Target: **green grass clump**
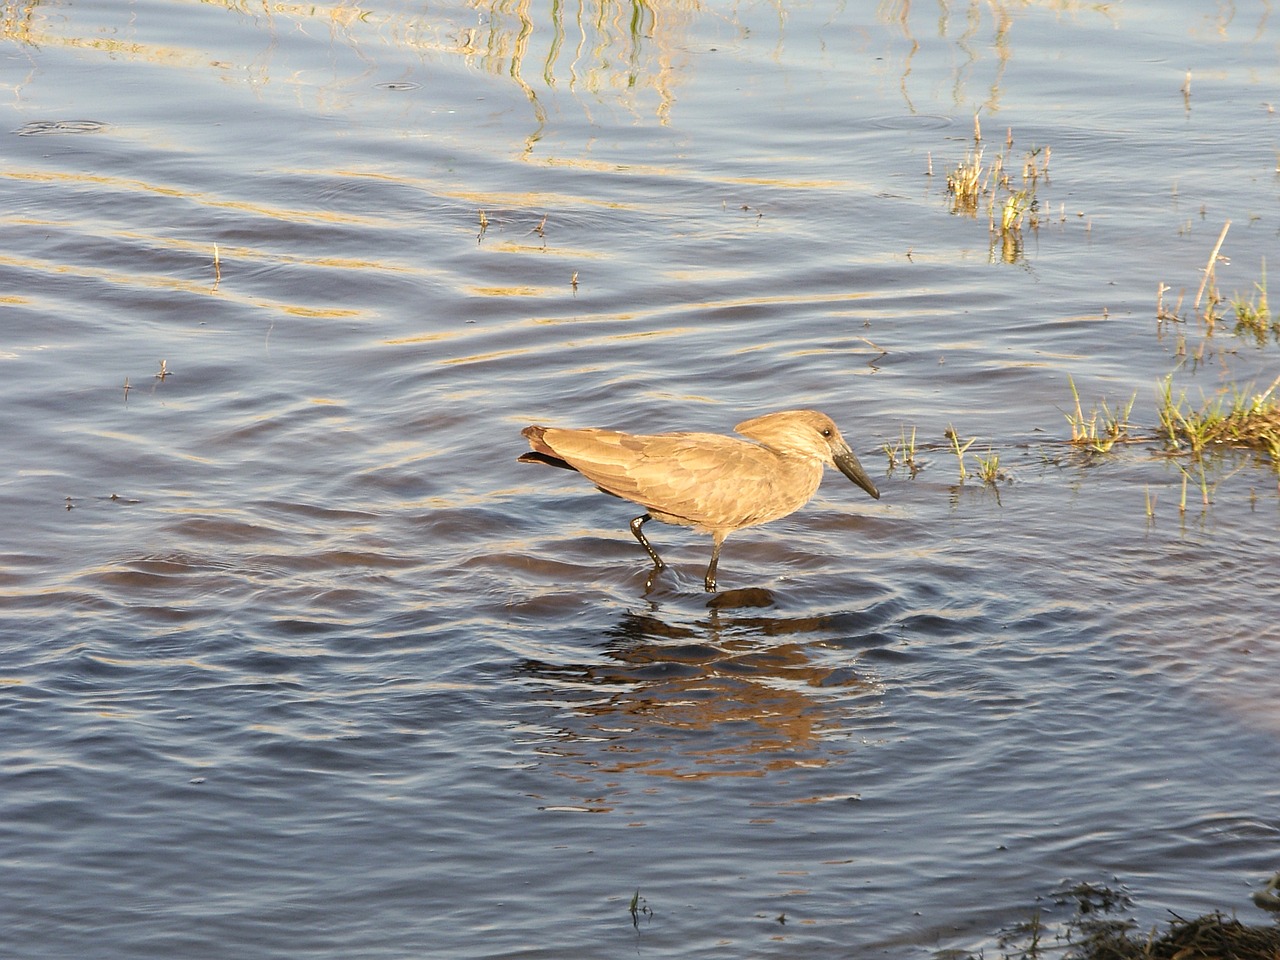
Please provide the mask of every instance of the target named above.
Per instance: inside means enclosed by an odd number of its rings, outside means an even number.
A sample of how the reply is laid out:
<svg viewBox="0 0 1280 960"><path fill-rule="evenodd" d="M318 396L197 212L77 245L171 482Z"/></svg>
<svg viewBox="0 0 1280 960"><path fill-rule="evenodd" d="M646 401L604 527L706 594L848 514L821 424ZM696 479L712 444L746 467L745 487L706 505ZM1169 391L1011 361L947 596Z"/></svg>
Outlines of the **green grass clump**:
<svg viewBox="0 0 1280 960"><path fill-rule="evenodd" d="M943 436L952 444L952 452L957 456L959 481L963 483L969 475L965 465L965 455L969 448L977 441L977 437L972 438L962 444L959 436L953 426L949 425Z"/></svg>
<svg viewBox="0 0 1280 960"><path fill-rule="evenodd" d="M1171 375L1161 382L1159 414L1162 432L1169 446L1176 451L1187 450L1199 457L1211 446L1222 445L1250 448L1266 454L1280 471L1280 400L1273 395L1280 384L1280 377L1263 393L1250 395L1247 390L1235 389L1229 396L1223 395L1207 400L1198 408L1192 407L1183 390L1174 399Z"/></svg>
<svg viewBox="0 0 1280 960"><path fill-rule="evenodd" d="M997 151L991 161L986 160L976 116L974 144L946 178L952 213L976 218L985 203L994 258L996 240L1001 244L1000 256L1005 262L1014 263L1022 256L1022 229L1025 224L1035 231L1042 223L1043 213L1036 189L1048 181L1049 147L1033 147L1023 158L1019 183L1016 161L1012 154L1013 137L1010 129L1003 151Z"/></svg>
<svg viewBox="0 0 1280 960"><path fill-rule="evenodd" d="M1280 340L1280 321L1273 317L1269 309L1265 269L1265 260L1261 267L1261 280L1254 285L1254 292L1247 300L1239 296L1232 299L1231 305L1236 317L1234 332L1238 335L1252 335L1259 346L1265 346L1269 338Z"/></svg>
<svg viewBox="0 0 1280 960"><path fill-rule="evenodd" d="M905 466L913 478L919 472L919 465L916 459L916 428L913 427L911 437L907 438L905 432L905 425L901 429L900 441L893 443L886 442L882 447L888 459L888 465L891 472L899 465Z"/></svg>
<svg viewBox="0 0 1280 960"><path fill-rule="evenodd" d="M978 475L983 482L990 485L1004 478L1004 474L999 469L999 454L988 447L987 457L976 456L979 466Z"/></svg>
<svg viewBox="0 0 1280 960"><path fill-rule="evenodd" d="M983 152L980 148L977 152L969 151L953 171L947 175L947 190L952 199L952 213L961 214L976 215L981 197L987 192L988 174L983 162Z"/></svg>
<svg viewBox="0 0 1280 960"><path fill-rule="evenodd" d="M1073 379L1069 374L1068 379L1075 406L1074 413L1065 414L1071 429L1071 443L1094 452L1108 453L1116 443L1129 438L1129 418L1136 399L1136 392L1124 407L1111 412L1104 399L1098 408L1091 409L1088 417L1084 414L1079 394Z"/></svg>

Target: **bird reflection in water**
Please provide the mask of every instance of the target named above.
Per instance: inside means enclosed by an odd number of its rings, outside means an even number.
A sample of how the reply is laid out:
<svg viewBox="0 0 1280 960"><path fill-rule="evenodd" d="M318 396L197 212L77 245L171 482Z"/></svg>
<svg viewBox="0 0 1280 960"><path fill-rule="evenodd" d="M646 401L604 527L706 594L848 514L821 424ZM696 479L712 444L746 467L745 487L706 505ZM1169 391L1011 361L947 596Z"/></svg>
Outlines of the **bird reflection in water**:
<svg viewBox="0 0 1280 960"><path fill-rule="evenodd" d="M764 776L772 772L831 764L882 726L879 685L850 666L855 651L885 645L891 640L868 632L862 614L807 617L726 616L713 607L707 618L681 624L650 613L626 612L605 637L604 658L572 664L525 660L517 669L545 688L539 704L554 710L554 718L540 722L539 751L545 764L557 759L574 763L574 778L633 772L677 779ZM604 809L598 793L593 795L592 809Z"/></svg>

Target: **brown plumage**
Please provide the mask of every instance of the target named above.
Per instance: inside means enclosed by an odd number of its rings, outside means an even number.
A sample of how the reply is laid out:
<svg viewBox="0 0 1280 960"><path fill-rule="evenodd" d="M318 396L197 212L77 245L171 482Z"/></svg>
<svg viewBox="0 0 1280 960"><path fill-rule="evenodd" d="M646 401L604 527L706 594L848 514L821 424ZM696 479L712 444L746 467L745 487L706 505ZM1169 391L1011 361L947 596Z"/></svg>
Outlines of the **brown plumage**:
<svg viewBox="0 0 1280 960"><path fill-rule="evenodd" d="M825 466L834 466L877 500L880 494L829 417L812 409L772 413L739 423L734 430L752 442L715 434L685 432L639 436L606 429L564 429L534 425L522 430L534 451L520 456L519 462L548 464L580 472L605 492L641 505L648 512L630 522L630 529L653 560L656 572L666 566L640 530L649 519L692 527L713 536L713 551L704 582L708 593L716 589L716 570L722 543L730 532L785 517L807 503L818 489Z"/></svg>

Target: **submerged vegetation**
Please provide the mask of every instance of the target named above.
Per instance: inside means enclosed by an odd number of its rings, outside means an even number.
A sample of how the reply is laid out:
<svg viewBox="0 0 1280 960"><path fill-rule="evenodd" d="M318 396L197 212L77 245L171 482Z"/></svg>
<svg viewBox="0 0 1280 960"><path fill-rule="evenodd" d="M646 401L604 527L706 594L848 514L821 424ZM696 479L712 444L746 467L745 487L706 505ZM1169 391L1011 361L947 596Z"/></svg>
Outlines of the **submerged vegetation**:
<svg viewBox="0 0 1280 960"><path fill-rule="evenodd" d="M1231 224L1228 219L1224 224L1202 273L1202 277L1191 307L1191 316L1184 315L1183 306L1187 293L1185 288L1181 290L1175 303L1169 307L1164 296L1173 289L1161 281L1157 291L1156 317L1158 324L1187 324L1197 319L1206 338L1212 337L1225 317L1219 310L1220 304L1228 303L1235 322L1230 331L1238 337L1251 337L1259 348L1271 342L1280 343L1280 318L1273 315L1269 306L1265 259L1260 262L1260 277L1248 294L1234 293L1229 301L1220 293L1217 284L1217 265L1222 259L1221 250ZM1181 356L1186 354L1184 345L1178 352Z"/></svg>
<svg viewBox="0 0 1280 960"><path fill-rule="evenodd" d="M1175 331L1175 369L1157 384L1155 416L1143 427L1133 421L1138 392L1112 407L1105 397L1087 406L1074 380L1068 375L1071 403L1063 413L1070 429L1068 445L1086 457L1113 454L1120 444L1158 447L1153 456L1174 460L1181 475L1180 509L1185 511L1189 488L1199 487L1202 501L1207 505L1218 482L1213 453L1230 449L1249 451L1275 471L1280 490L1280 375L1259 393L1252 384L1231 383L1195 404L1184 389L1175 389L1174 378L1181 370L1193 373L1215 359L1223 362L1239 350L1214 337L1219 329L1253 340L1259 348L1280 342L1280 316L1273 315L1269 304L1265 259L1260 263L1259 278L1245 294L1233 293L1229 299L1219 290L1219 267L1231 263L1223 251L1232 223L1228 218L1222 224L1196 282L1172 295L1173 287L1161 281L1157 291L1157 333L1162 339L1167 329ZM1022 230L1037 230L1046 220L1039 190L1049 183L1050 147L1035 147L1016 160L1012 128L1008 130L1002 146L992 147L983 137L979 115L975 114L972 139L960 160L945 173L947 197L952 215L988 219L993 262L998 242L1001 260L1012 263L1022 257ZM989 446L985 456L969 451L979 438L963 439L950 424L944 432L945 444L923 443L921 451L948 451L954 458L960 484L974 476L989 486L1008 479L997 452ZM890 472L904 465L914 478L925 464L918 458L914 426L908 441L905 426L899 441L883 445ZM1155 495L1147 488L1147 516L1154 516ZM1186 342L1196 329L1202 335L1198 345L1189 350ZM927 174L933 175L933 158L930 154Z"/></svg>
<svg viewBox="0 0 1280 960"><path fill-rule="evenodd" d="M1128 894L1102 885L1079 883L1050 895L1053 906L1074 905L1073 916L1059 924L1048 924L1038 910L1027 920L1005 929L996 939L1001 960L1174 960L1276 960L1280 955L1280 927L1275 924L1251 925L1218 910L1189 920L1174 913L1163 929L1142 930L1134 919L1124 915L1134 904Z"/></svg>
<svg viewBox="0 0 1280 960"><path fill-rule="evenodd" d="M1280 376L1262 393L1250 394L1247 390L1233 389L1230 394L1207 399L1197 408L1188 402L1185 391L1180 391L1175 399L1170 375L1161 384L1160 422L1162 433L1170 449L1177 451L1187 450L1197 458L1213 445L1227 445L1250 448L1266 454L1280 471L1280 399L1274 395L1280 383Z"/></svg>
<svg viewBox="0 0 1280 960"><path fill-rule="evenodd" d="M913 478L917 474L919 467L916 457L916 430L914 426L908 439L904 424L901 429L900 440L895 443L884 443L883 449L888 459L888 468L891 473L899 465L906 467Z"/></svg>
<svg viewBox="0 0 1280 960"><path fill-rule="evenodd" d="M1182 475L1181 510L1185 513L1189 483L1200 489L1202 502L1209 505L1216 482L1211 484L1205 461L1212 450L1230 448L1249 450L1265 457L1280 479L1280 375L1261 393L1237 387L1194 405L1183 389L1175 392L1172 373L1157 385L1158 426L1145 432L1134 432L1131 416L1138 397L1136 393L1114 410L1104 399L1086 411L1073 378L1068 376L1073 408L1063 413L1070 427L1069 445L1088 455L1110 455L1118 444L1160 444L1160 456L1189 459L1190 466L1177 465ZM955 458L958 481L962 484L973 475L989 486L1010 479L1001 466L1000 454L989 444L985 455L970 452L979 437L962 438L952 424L944 431L945 449ZM883 444L890 474L899 466L905 466L913 479L925 466L919 452L942 449L938 443L917 446L915 426L908 433L904 425L898 441ZM1148 517L1154 515L1155 497L1147 488L1146 505Z"/></svg>
<svg viewBox="0 0 1280 960"><path fill-rule="evenodd" d="M1237 387L1195 404L1190 401L1185 390L1175 392L1172 373L1160 382L1157 389L1158 427L1151 433L1133 435L1130 418L1137 394L1115 412L1103 401L1086 415L1073 379L1068 377L1075 411L1064 414L1071 428L1070 444L1089 453L1106 454L1118 443L1160 443L1163 455L1190 459L1192 469L1178 464L1182 475L1181 509L1185 512L1188 481L1200 488L1203 503L1209 504L1214 485L1209 482L1204 459L1215 449L1233 448L1250 450L1267 458L1273 470L1280 474L1280 397L1276 397L1280 376L1261 394ZM1147 513L1151 516L1155 500L1147 490Z"/></svg>
<svg viewBox="0 0 1280 960"><path fill-rule="evenodd" d="M1280 342L1280 319L1273 318L1268 306L1265 260L1261 264L1261 278L1254 286L1254 293L1247 299L1238 295L1232 298L1231 305L1236 317L1235 333L1240 336L1249 335L1253 337L1259 347L1266 345L1270 338Z"/></svg>
<svg viewBox="0 0 1280 960"><path fill-rule="evenodd" d="M967 149L964 157L946 176L947 191L953 214L975 218L986 209L993 260L997 241L1000 245L1000 258L1009 264L1018 261L1022 254L1022 230L1024 225L1035 231L1043 221L1043 206L1037 195L1038 188L1049 181L1050 147L1034 147L1025 153L1020 163L1012 154L1013 136L1011 128L1007 132L1004 148L988 161L982 139L979 117L975 114L973 145ZM932 173L932 160L928 171Z"/></svg>
<svg viewBox="0 0 1280 960"><path fill-rule="evenodd" d="M1280 476L1280 375L1266 389L1256 393L1253 385L1230 384L1211 397L1202 395L1198 404L1189 399L1185 389L1175 389L1173 372L1160 381L1157 388L1157 425L1150 435L1133 435L1130 419L1137 395L1113 412L1104 400L1086 413L1073 378L1068 378L1074 409L1064 414L1071 428L1070 444L1093 453L1108 453L1119 442L1161 442L1166 455L1189 458L1198 474L1179 464L1182 475L1182 506L1184 510L1189 478L1200 487L1203 501L1208 504L1212 487L1207 478L1204 458L1216 449L1247 449L1265 458ZM1193 371L1206 355L1205 347L1222 318L1217 306L1225 301L1218 291L1216 273L1223 245L1231 223L1225 222L1210 253L1191 307L1205 339L1191 356L1186 349L1185 336L1180 332L1176 352L1180 366L1189 365ZM1251 335L1260 348L1272 340L1280 341L1280 320L1274 319L1269 308L1264 260L1251 296L1234 295L1230 304L1236 318L1235 335ZM1166 304L1165 295L1172 288L1161 282L1157 294L1156 320L1162 329L1165 324L1188 324L1181 312L1188 290L1182 290L1172 308ZM1148 514L1154 503L1148 491Z"/></svg>
<svg viewBox="0 0 1280 960"><path fill-rule="evenodd" d="M1188 456L1200 466L1200 485L1205 491L1203 457L1214 448L1237 448L1251 450L1269 459L1272 468L1280 475L1280 397L1276 397L1280 376L1260 393L1253 392L1253 386L1229 385L1213 397L1202 397L1198 406L1188 399L1185 389L1175 392L1172 373L1158 384L1158 436L1171 454ZM1176 353L1180 363L1200 364L1205 356L1206 348L1223 318L1217 308L1225 299L1218 291L1216 274L1222 248L1232 222L1225 221L1207 260L1192 306L1193 317L1183 317L1182 308L1187 291L1181 291L1173 308L1166 306L1165 295L1172 288L1161 282L1157 293L1156 320L1162 330L1165 324L1185 325L1197 319L1204 338L1195 353L1188 354L1184 334L1179 332ZM1249 296L1235 295L1229 303L1236 320L1232 333L1238 336L1251 336L1260 348L1272 340L1280 341L1280 322L1273 318L1268 303L1265 260L1260 263L1260 277ZM1183 467L1184 499L1187 471Z"/></svg>
<svg viewBox="0 0 1280 960"><path fill-rule="evenodd" d="M1253 386L1230 385L1213 397L1202 397L1198 406L1189 401L1185 389L1175 393L1172 373L1161 382L1158 389L1159 436L1174 454L1187 454L1199 462L1213 447L1247 448L1268 457L1273 468L1280 474L1280 397L1276 397L1280 376L1260 393L1253 393ZM1280 341L1280 325L1269 309L1265 260L1260 263L1260 277L1249 296L1234 295L1230 303L1236 319L1233 331L1237 336L1250 335L1260 348L1272 339ZM1193 357L1198 364L1205 353L1204 345L1213 335L1221 318L1216 307L1225 300L1218 292L1216 276L1221 250L1231 224L1226 220L1210 254L1192 307L1205 339ZM1171 288L1162 283L1158 291L1156 316L1158 324L1189 322L1181 314L1185 290L1171 310L1166 308L1163 295ZM1180 333L1177 353L1180 358L1187 358L1184 338Z"/></svg>
<svg viewBox="0 0 1280 960"><path fill-rule="evenodd" d="M1065 414L1071 429L1071 444L1099 453L1108 453L1117 442L1130 439L1129 420L1137 395L1133 394L1126 405L1112 412L1104 399L1097 408L1092 408L1087 416L1083 412L1080 397L1073 378L1068 374L1068 381L1074 402L1074 413Z"/></svg>
<svg viewBox="0 0 1280 960"><path fill-rule="evenodd" d="M977 456L979 467L978 477L986 484L994 484L1005 476L999 468L1000 457L989 446L986 457Z"/></svg>
<svg viewBox="0 0 1280 960"><path fill-rule="evenodd" d="M969 475L965 465L965 455L969 448L977 441L977 437L972 438L962 444L958 434L950 424L944 434L952 446L952 451L957 459L959 480L962 484Z"/></svg>

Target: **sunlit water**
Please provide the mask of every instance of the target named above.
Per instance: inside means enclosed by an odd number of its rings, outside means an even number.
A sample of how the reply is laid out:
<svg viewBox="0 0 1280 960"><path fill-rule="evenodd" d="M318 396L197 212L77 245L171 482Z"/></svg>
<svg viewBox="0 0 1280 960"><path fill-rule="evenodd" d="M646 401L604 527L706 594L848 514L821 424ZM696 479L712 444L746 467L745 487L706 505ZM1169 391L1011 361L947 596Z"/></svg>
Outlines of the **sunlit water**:
<svg viewBox="0 0 1280 960"><path fill-rule="evenodd" d="M1070 448L1071 377L1084 408L1132 406L1132 434L1154 439L1161 378L1192 399L1267 389L1280 349L1198 321L1192 302L1225 221L1216 285L1224 297L1253 295L1278 234L1277 27L1266 4L1061 4L494 6L70 3L3 6L3 225L0 265L0 517L0 862L6 954L18 957L898 957L983 948L1063 880L1126 884L1143 923L1222 906L1254 921L1247 894L1280 865L1275 469L1246 454L1221 454L1202 469L1151 439L1093 457ZM883 491L877 503L833 472L806 511L727 541L715 603L700 589L710 541L675 527L646 528L672 567L646 592L647 560L625 528L636 511L570 474L516 464L526 423L727 431L747 416L801 405L835 416ZM1040 224L1003 243L986 214L954 214L945 179L969 151L1005 153L1018 181L1028 152L1049 168L1034 190ZM919 472L885 467L915 430ZM963 483L947 429L970 446ZM1160 284L1167 302L1186 322L1156 323ZM1000 480L983 484L977 458L995 456Z"/></svg>

